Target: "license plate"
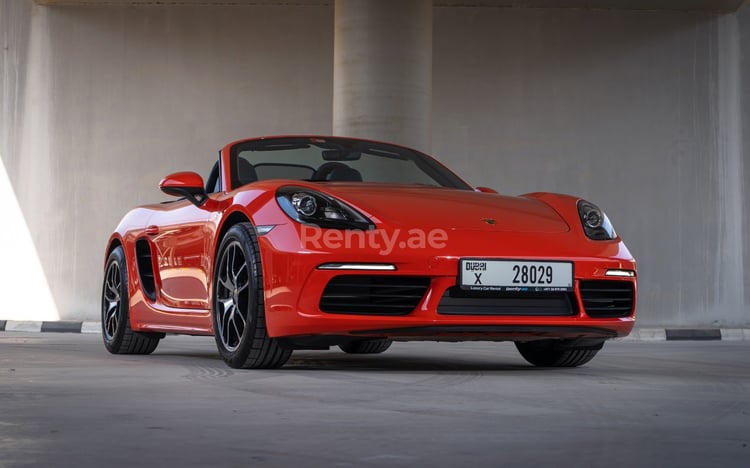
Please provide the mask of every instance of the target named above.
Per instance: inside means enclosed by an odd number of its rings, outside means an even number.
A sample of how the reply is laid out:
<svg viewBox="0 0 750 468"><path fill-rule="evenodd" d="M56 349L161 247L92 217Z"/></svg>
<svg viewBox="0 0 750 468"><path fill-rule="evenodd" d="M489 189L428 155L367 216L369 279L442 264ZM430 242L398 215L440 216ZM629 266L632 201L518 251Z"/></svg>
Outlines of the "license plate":
<svg viewBox="0 0 750 468"><path fill-rule="evenodd" d="M558 261L530 261L475 259L461 259L459 273L459 284L462 289L476 291L493 291L504 292L508 291L531 292L573 291L573 263Z"/></svg>

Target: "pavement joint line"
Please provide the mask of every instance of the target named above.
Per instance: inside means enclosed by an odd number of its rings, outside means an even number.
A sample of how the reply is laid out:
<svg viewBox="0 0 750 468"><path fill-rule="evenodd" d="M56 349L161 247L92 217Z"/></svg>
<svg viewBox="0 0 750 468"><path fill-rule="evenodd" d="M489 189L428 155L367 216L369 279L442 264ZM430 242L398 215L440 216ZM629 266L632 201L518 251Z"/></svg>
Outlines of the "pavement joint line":
<svg viewBox="0 0 750 468"><path fill-rule="evenodd" d="M685 327L675 328L635 328L627 337L615 338L615 341L750 341L750 328L689 328ZM97 334L101 334L101 322L97 321L26 321L0 320L0 332L31 332Z"/></svg>

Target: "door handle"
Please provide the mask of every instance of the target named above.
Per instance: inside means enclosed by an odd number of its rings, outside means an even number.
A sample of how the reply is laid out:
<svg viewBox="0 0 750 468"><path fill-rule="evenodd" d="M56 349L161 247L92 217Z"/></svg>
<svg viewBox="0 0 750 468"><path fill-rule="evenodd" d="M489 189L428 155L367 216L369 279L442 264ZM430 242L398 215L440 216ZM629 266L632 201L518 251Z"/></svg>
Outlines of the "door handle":
<svg viewBox="0 0 750 468"><path fill-rule="evenodd" d="M146 228L145 233L148 235L158 235L159 233L159 227L155 225L151 225Z"/></svg>

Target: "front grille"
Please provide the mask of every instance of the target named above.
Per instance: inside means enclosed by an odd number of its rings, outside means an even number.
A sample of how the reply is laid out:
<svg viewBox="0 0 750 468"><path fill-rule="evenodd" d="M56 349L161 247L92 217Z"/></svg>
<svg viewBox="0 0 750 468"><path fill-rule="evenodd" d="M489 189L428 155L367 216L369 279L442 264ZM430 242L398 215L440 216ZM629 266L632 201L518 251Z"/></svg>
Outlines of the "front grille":
<svg viewBox="0 0 750 468"><path fill-rule="evenodd" d="M567 316L576 315L578 311L573 293L557 292L478 292L464 291L457 287L452 287L445 292L437 308L438 313L442 315L483 315L502 316L506 315L523 316Z"/></svg>
<svg viewBox="0 0 750 468"><path fill-rule="evenodd" d="M623 317L628 316L633 312L634 298L634 288L632 283L627 281L618 281L596 280L594 281L581 281L579 287L584 309L587 315L597 318L614 317Z"/></svg>
<svg viewBox="0 0 750 468"><path fill-rule="evenodd" d="M377 276L361 275L343 275L332 278L327 285L321 297L319 309L326 313L364 315L406 315L413 311L421 300L430 284L430 279L426 277L398 276L382 275Z"/></svg>

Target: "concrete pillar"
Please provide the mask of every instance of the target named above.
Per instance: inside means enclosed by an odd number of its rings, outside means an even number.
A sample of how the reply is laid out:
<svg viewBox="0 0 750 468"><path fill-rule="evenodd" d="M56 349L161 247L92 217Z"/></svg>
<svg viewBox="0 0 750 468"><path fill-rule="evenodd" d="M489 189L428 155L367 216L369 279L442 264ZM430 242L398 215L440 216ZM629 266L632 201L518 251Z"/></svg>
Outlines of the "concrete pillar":
<svg viewBox="0 0 750 468"><path fill-rule="evenodd" d="M732 325L743 325L743 318L747 317L745 310L744 298L746 285L743 258L743 251L747 248L743 222L745 191L743 166L742 123L743 117L741 107L743 90L742 85L741 62L742 58L741 37L737 14L726 14L718 18L717 97L717 173L719 180L717 222L719 232L717 238L717 249L715 256L714 288L717 293L716 308L716 315L722 317L725 322Z"/></svg>
<svg viewBox="0 0 750 468"><path fill-rule="evenodd" d="M425 150L429 150L431 135L430 127L432 87L432 0L336 0L335 7L333 120L333 134L389 141Z"/></svg>

